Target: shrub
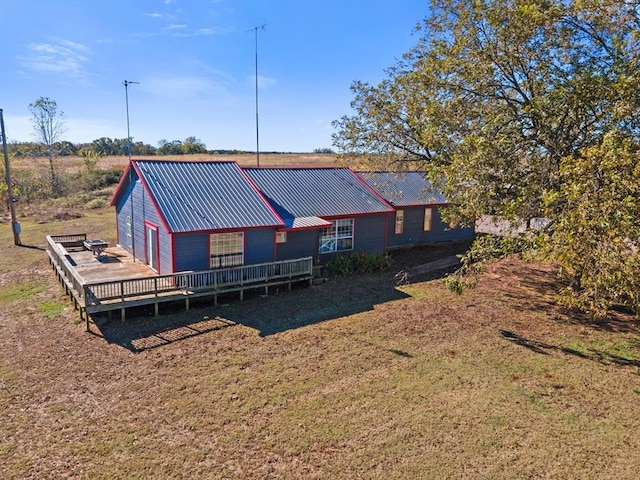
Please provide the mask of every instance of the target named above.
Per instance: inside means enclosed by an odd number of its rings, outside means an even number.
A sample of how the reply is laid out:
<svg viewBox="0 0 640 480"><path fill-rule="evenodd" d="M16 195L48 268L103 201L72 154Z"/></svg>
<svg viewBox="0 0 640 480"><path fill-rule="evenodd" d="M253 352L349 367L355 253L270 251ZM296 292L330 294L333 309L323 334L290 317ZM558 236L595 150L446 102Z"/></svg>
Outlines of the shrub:
<svg viewBox="0 0 640 480"><path fill-rule="evenodd" d="M357 273L371 273L385 271L391 266L392 261L390 256L386 254L370 254L363 252L356 252L358 253L347 255L339 255L335 257L325 265L325 271L328 276L334 276L347 275Z"/></svg>

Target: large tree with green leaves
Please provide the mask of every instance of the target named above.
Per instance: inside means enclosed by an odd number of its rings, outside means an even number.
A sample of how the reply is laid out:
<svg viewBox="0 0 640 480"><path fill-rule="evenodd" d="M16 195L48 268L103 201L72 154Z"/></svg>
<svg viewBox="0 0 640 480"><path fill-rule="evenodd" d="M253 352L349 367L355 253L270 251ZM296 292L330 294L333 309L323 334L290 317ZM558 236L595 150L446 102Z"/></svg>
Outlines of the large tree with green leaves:
<svg viewBox="0 0 640 480"><path fill-rule="evenodd" d="M560 224L577 210L592 208L588 203L570 201L571 185L589 181L567 166L584 161L599 172L606 160L605 142L627 142L624 150L633 160L640 135L640 2L627 0L479 0L472 2L457 0L435 0L420 30L421 36L416 46L388 71L385 80L375 86L359 81L353 84L355 114L333 122L337 130L333 139L345 162L365 158L387 168L425 168L432 182L441 187L455 206L447 212L452 222L471 222L486 213L513 219L546 215ZM620 231L629 240L624 254L628 259L637 255L638 236ZM578 276L581 269L566 251L556 257L566 262L566 270ZM600 188L626 189L624 199L633 194L626 184L608 184ZM574 287L579 295L585 294L584 277ZM603 297L620 299L612 285ZM581 254L597 257L602 251L592 250ZM579 247L577 239L573 246L564 242L566 250ZM637 168L627 172L637 180Z"/></svg>
<svg viewBox="0 0 640 480"><path fill-rule="evenodd" d="M54 160L58 152L55 151L55 144L60 140L62 135L66 130L63 112L58 109L57 103L53 99L46 97L41 97L29 105L30 110L32 114L32 122L36 139L44 145L50 166L50 179L52 192L55 196L62 194L62 186L56 173L54 164Z"/></svg>

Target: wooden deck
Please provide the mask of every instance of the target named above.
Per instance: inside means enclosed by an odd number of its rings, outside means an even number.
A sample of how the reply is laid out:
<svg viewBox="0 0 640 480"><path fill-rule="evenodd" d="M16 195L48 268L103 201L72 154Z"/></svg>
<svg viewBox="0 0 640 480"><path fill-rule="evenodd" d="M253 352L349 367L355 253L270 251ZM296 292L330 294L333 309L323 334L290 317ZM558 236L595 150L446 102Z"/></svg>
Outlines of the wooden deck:
<svg viewBox="0 0 640 480"><path fill-rule="evenodd" d="M310 283L313 277L313 265L311 257L292 260L196 272L184 272L166 275L158 275L146 265L135 261L131 255L120 247L109 247L99 256L85 248L86 234L47 236L47 252L51 264L61 283L79 311L81 319L86 320L88 329L89 315L120 310L121 317L124 322L127 308L145 305L153 305L157 316L159 304L179 300L185 302L185 309L189 309L190 299L201 297L212 297L215 305L220 294L238 293L242 300L246 290L264 289L266 295L270 286L287 285L290 290L293 283L305 281Z"/></svg>

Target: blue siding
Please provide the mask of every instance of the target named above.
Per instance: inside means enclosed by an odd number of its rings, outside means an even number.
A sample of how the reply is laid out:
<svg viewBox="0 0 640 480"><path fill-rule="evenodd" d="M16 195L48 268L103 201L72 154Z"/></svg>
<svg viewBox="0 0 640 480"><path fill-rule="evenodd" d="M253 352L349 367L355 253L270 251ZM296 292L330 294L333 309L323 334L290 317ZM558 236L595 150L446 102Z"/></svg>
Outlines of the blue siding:
<svg viewBox="0 0 640 480"><path fill-rule="evenodd" d="M134 176L135 181L132 193L130 188L120 196L116 210L117 214L117 220L118 236L120 245L131 254L140 262L147 263L145 236L145 220L158 227L159 257L160 274L172 273L171 246L171 239L158 215L156 210L139 180ZM132 218L133 237L128 236L127 216ZM132 198L133 200L133 211L132 208Z"/></svg>
<svg viewBox="0 0 640 480"><path fill-rule="evenodd" d="M194 271L207 270L210 268L209 249L209 233L197 232L191 233L174 234L174 244L175 266L176 271Z"/></svg>
<svg viewBox="0 0 640 480"><path fill-rule="evenodd" d="M245 264L254 264L274 261L275 228L265 228L263 229L253 229L245 231L245 253L244 260Z"/></svg>
<svg viewBox="0 0 640 480"><path fill-rule="evenodd" d="M354 227L354 251L364 251L368 253L380 253L385 251L385 237L386 215L368 215L355 218Z"/></svg>
<svg viewBox="0 0 640 480"><path fill-rule="evenodd" d="M432 207L433 211L432 216L432 227L431 231L424 232L424 212L426 207L404 207L404 228L402 234L395 234L395 213L390 215L387 229L388 237L387 247L390 248L416 245L443 241L473 238L474 234L473 228L460 228L450 229L447 224L442 221L440 211L437 207Z"/></svg>
<svg viewBox="0 0 640 480"><path fill-rule="evenodd" d="M366 215L354 217L354 244L352 250L343 251L332 253L328 253L318 254L318 245L316 242L316 253L321 263L325 263L339 255L347 255L359 252L365 252L370 254L381 253L385 252L385 234L386 218L387 214L379 214L375 215Z"/></svg>
<svg viewBox="0 0 640 480"><path fill-rule="evenodd" d="M314 229L309 230L291 231L287 232L287 242L276 245L277 251L277 260L288 260L306 257L316 257L318 254L319 230Z"/></svg>
<svg viewBox="0 0 640 480"><path fill-rule="evenodd" d="M120 197L119 202L116 206L117 220L117 232L119 245L132 255L133 239L129 232L129 226L127 223L127 217L131 217L130 188Z"/></svg>

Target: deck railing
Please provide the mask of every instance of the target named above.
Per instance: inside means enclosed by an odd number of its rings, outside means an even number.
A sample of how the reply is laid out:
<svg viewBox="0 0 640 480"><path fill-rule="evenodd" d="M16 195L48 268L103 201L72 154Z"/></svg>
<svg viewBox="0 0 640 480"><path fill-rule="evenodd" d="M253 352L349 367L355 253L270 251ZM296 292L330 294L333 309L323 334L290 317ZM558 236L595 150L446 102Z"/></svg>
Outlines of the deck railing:
<svg viewBox="0 0 640 480"><path fill-rule="evenodd" d="M85 300L85 306L94 306L103 301L116 302L125 302L140 298L157 297L171 292L189 294L223 293L235 290L262 286L274 282L296 281L301 278L311 278L313 271L313 260L311 256L305 258L195 272L186 272L142 278L136 278L83 284L83 296Z"/></svg>
<svg viewBox="0 0 640 480"><path fill-rule="evenodd" d="M77 234L73 235L46 235L46 251L57 271L61 281L63 281L68 288L72 288L78 295L82 295L84 281L78 274L72 259L65 248L77 247L81 246L86 238L86 234ZM75 299L81 301L80 299Z"/></svg>
<svg viewBox="0 0 640 480"><path fill-rule="evenodd" d="M156 316L159 303L185 298L188 310L189 298L203 296L214 296L217 303L217 295L234 292L240 292L241 299L245 290L263 288L267 291L269 287L286 284L291 288L293 283L313 279L313 261L312 257L203 271L189 272L97 282L87 282L78 274L74 260L67 248L84 248L85 234L75 235L48 235L46 250L60 280L73 300L81 315L88 321L88 314L119 309L124 322L124 309L136 305L155 304Z"/></svg>

